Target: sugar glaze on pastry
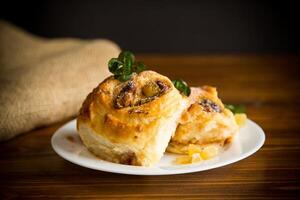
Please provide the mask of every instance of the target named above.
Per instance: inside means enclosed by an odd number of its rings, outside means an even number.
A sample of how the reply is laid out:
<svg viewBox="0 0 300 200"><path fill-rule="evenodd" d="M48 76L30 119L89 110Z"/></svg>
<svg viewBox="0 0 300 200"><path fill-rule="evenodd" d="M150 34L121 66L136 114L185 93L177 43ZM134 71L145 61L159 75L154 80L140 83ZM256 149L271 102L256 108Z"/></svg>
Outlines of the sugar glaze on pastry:
<svg viewBox="0 0 300 200"><path fill-rule="evenodd" d="M117 163L142 166L151 166L158 162L163 155L173 134L174 134L179 120L183 112L188 106L188 99L183 97L168 78L152 71L144 71L138 74L134 74L132 78L125 82L121 82L112 76L108 78L98 85L88 96L83 104L77 119L77 128L80 136L84 143L91 152L105 160Z"/></svg>

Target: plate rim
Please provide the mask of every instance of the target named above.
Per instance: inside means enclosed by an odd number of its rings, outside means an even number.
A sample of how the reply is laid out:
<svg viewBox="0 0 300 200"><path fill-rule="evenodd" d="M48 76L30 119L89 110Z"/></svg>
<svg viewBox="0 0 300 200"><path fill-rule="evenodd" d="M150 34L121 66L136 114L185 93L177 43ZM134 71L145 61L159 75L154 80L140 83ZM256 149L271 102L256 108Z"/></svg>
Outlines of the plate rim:
<svg viewBox="0 0 300 200"><path fill-rule="evenodd" d="M149 167L126 165L106 161L99 158L103 162L117 167L117 169L113 168L114 167L107 168L100 165L98 166L94 166L87 163L76 162L71 158L64 153L58 146L55 142L55 139L65 127L73 123L77 124L76 123L76 118L65 123L58 129L54 133L51 138L51 145L53 149L59 156L68 161L74 164L91 169L101 171L120 174L135 175L144 175L148 176L157 175L170 175L190 173L204 171L213 169L225 166L231 164L235 163L248 157L252 155L260 149L264 145L266 138L266 136L262 128L258 124L251 120L247 118L246 127L249 124L257 129L259 131L256 131L260 138L259 142L257 143L255 147L243 154L237 157L233 157L221 162L217 162L210 165L204 167L198 164L181 165L186 167L193 166L192 168L186 168L174 170L165 170L158 167ZM120 167L124 169L120 170ZM148 170L153 170L151 171Z"/></svg>

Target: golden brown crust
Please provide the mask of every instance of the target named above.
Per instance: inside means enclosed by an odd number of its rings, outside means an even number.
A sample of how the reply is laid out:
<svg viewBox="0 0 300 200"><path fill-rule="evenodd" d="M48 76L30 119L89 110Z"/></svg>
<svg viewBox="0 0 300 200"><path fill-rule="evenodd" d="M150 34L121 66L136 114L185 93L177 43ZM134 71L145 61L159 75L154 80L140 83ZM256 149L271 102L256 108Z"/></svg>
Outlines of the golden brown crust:
<svg viewBox="0 0 300 200"><path fill-rule="evenodd" d="M168 147L168 151L175 153L186 153L187 147L189 144L193 144L203 146L214 144L218 144L222 146L231 142L231 141L238 129L236 122L235 122L233 114L227 109L224 106L220 99L218 98L216 88L209 86L202 86L204 87L191 88L191 94L189 98L191 104L189 108L183 113L179 123L177 127L176 132L170 143Z"/></svg>
<svg viewBox="0 0 300 200"><path fill-rule="evenodd" d="M182 112L187 106L187 101L179 93L168 78L152 71L145 71L138 74L134 75L132 79L126 82L121 82L115 79L111 76L97 86L84 102L77 120L77 126L84 143L88 146L93 146L91 151L104 159L108 160L115 162L138 165L151 165L157 162L160 158L166 147L171 136L175 131L176 126ZM106 148L107 155L98 151L100 147L90 145L94 139L88 138L91 134L98 138L96 139L100 144L104 139L107 146L113 149L118 146L117 150L109 150ZM143 87L150 82L157 84L159 89L158 92L147 92L148 96L143 93ZM167 125L175 127L170 129L166 128ZM114 157L114 159L110 160L109 156ZM83 125L87 126L84 128L79 128ZM89 131L89 136L85 133ZM90 130L86 131L89 127Z"/></svg>

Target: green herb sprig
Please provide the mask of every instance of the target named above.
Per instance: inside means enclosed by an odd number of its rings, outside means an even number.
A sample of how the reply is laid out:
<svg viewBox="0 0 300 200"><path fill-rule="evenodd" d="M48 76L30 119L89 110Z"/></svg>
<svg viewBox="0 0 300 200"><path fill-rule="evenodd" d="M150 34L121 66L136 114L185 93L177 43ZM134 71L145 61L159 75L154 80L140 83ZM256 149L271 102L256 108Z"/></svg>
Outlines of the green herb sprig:
<svg viewBox="0 0 300 200"><path fill-rule="evenodd" d="M188 86L186 82L181 79L176 79L172 81L173 85L181 92L185 95L188 96L190 95L191 91L189 86Z"/></svg>
<svg viewBox="0 0 300 200"><path fill-rule="evenodd" d="M233 114L244 113L245 113L246 110L244 106L240 105L225 104L224 103L225 108L229 109Z"/></svg>
<svg viewBox="0 0 300 200"><path fill-rule="evenodd" d="M115 78L123 82L128 80L132 77L133 73L139 73L145 70L146 69L146 65L144 63L140 62L137 62L136 63L134 54L129 51L124 51L119 54L118 58L113 58L109 60L108 67L110 72L113 73Z"/></svg>

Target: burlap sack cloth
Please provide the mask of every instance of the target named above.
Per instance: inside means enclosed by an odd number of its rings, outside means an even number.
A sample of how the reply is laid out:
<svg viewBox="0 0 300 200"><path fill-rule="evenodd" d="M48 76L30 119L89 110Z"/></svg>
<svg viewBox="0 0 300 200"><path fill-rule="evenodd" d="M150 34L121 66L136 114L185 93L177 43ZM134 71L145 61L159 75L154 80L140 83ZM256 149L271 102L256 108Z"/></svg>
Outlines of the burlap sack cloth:
<svg viewBox="0 0 300 200"><path fill-rule="evenodd" d="M95 40L61 39L44 39L27 33L5 22L0 20L0 141L9 139L19 134L41 126L50 124L76 115L83 101L89 92L100 82L109 75L107 68L107 64L109 59L118 55L119 51L119 47L115 44L107 40Z"/></svg>

